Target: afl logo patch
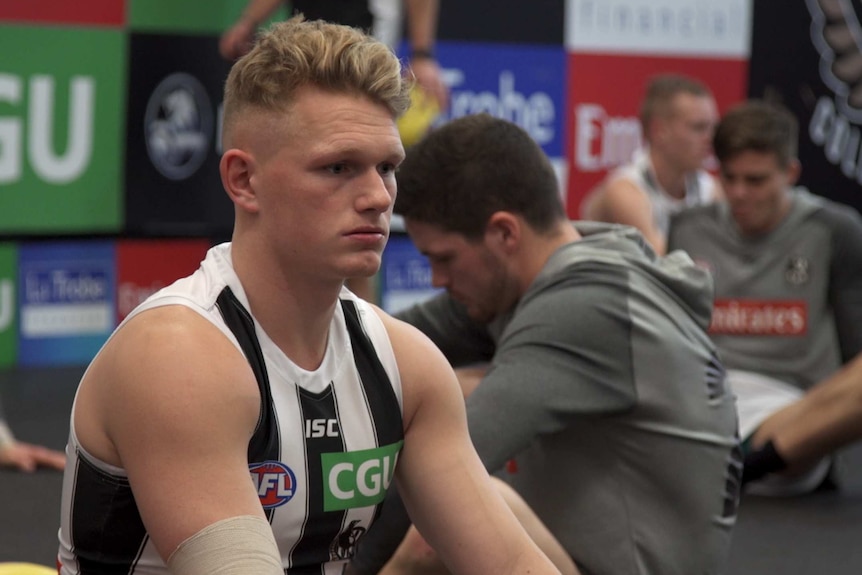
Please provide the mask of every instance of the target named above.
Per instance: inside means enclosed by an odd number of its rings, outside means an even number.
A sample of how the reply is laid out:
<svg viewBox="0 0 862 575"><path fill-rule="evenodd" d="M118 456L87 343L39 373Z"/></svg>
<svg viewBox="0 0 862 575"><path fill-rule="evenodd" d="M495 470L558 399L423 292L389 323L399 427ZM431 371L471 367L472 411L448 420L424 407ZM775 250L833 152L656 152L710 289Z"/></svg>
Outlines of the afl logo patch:
<svg viewBox="0 0 862 575"><path fill-rule="evenodd" d="M296 492L296 477L292 470L281 462L275 461L268 461L260 463L249 465L251 477L257 491L261 505L265 510L281 506L291 500Z"/></svg>

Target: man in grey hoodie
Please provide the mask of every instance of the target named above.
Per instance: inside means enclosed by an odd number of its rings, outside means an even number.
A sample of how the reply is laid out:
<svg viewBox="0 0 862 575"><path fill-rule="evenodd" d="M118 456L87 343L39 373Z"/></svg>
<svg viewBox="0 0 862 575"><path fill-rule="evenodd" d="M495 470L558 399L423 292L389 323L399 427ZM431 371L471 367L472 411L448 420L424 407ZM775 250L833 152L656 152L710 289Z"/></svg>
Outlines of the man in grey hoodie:
<svg viewBox="0 0 862 575"><path fill-rule="evenodd" d="M738 500L741 465L734 400L724 385L724 371L706 331L711 316L711 278L680 251L659 259L634 227L568 221L551 164L529 135L511 122L476 114L447 123L412 148L399 170L395 212L403 215L408 234L430 262L434 284L447 292L398 315L427 334L455 366L487 362L487 373L466 400L471 438L484 464L515 488L571 555L582 572L593 575L708 574L720 572L727 555ZM383 523L370 531L351 570L362 573L373 573L387 553L381 539L398 540L405 526L394 518L398 505L386 504Z"/></svg>

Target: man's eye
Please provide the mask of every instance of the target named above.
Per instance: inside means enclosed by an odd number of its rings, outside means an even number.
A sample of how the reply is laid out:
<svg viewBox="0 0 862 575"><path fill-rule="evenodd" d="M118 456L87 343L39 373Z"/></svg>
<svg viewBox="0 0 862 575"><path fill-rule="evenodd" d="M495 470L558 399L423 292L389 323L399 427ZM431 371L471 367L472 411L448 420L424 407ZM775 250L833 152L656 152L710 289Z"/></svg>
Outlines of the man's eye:
<svg viewBox="0 0 862 575"><path fill-rule="evenodd" d="M334 174L339 174L344 173L347 169L346 164L342 163L332 164L332 165L328 166L328 170Z"/></svg>
<svg viewBox="0 0 862 575"><path fill-rule="evenodd" d="M395 172L395 166L394 164L386 163L387 164L382 164L379 169L380 173L386 175L390 174Z"/></svg>

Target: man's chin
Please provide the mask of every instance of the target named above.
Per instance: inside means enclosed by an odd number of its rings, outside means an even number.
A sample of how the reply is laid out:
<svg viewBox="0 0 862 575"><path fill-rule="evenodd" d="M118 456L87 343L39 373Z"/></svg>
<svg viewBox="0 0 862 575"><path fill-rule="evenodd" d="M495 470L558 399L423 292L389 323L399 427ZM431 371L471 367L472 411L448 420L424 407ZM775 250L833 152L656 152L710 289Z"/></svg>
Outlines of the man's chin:
<svg viewBox="0 0 862 575"><path fill-rule="evenodd" d="M369 256L358 259L351 262L346 266L349 270L349 277L370 277L374 275L380 270L381 264L381 256L377 254L373 256Z"/></svg>
<svg viewBox="0 0 862 575"><path fill-rule="evenodd" d="M465 306L466 313L471 320L482 325L490 323L494 318L493 314L488 311L488 310L471 306Z"/></svg>

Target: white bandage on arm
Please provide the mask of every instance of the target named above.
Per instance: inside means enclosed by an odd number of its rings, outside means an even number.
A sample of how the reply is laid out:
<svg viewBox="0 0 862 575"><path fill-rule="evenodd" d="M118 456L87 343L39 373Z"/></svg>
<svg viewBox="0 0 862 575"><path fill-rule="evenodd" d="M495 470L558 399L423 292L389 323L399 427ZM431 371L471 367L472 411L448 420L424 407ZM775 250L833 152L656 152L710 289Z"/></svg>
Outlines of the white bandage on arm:
<svg viewBox="0 0 862 575"><path fill-rule="evenodd" d="M271 527L264 519L252 516L238 516L219 521L204 528L181 543L168 559L167 564L169 571L175 575L283 575L283 570L278 550Z"/></svg>
<svg viewBox="0 0 862 575"><path fill-rule="evenodd" d="M11 445L15 443L15 438L11 430L8 425L4 420L0 419L0 448L4 448L8 445Z"/></svg>

